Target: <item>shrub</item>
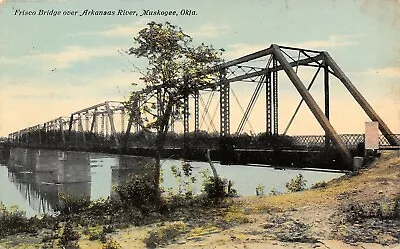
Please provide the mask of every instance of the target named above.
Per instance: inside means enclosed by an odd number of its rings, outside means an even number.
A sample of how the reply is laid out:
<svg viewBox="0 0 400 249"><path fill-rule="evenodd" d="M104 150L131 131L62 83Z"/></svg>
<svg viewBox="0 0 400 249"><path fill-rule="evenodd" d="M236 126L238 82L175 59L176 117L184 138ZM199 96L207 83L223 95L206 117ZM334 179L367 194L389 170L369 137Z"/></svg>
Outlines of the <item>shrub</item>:
<svg viewBox="0 0 400 249"><path fill-rule="evenodd" d="M233 197L237 196L237 192L236 190L232 188L232 182L227 180L228 179L223 179L219 177L215 178L213 177L209 177L204 183L204 190L207 199L212 201L214 202L218 202L225 198L226 197Z"/></svg>
<svg viewBox="0 0 400 249"><path fill-rule="evenodd" d="M302 191L304 190L306 186L306 181L301 173L294 178L290 180L291 181L285 184L287 185L285 185L288 190L288 192L297 192Z"/></svg>
<svg viewBox="0 0 400 249"><path fill-rule="evenodd" d="M146 175L132 175L130 179L125 182L125 183L120 185L115 188L117 195L122 202L124 206L123 207L128 209L134 207L139 209L143 213L147 212L153 208L160 205L160 201L159 192L154 182Z"/></svg>
<svg viewBox="0 0 400 249"><path fill-rule="evenodd" d="M110 199L111 198L101 198L90 202L90 204L88 208L88 210L92 216L103 216L106 214L115 214L115 210L118 209L119 209L120 204L118 201Z"/></svg>
<svg viewBox="0 0 400 249"><path fill-rule="evenodd" d="M273 187L270 191L269 195L279 195L282 193L280 192L274 188Z"/></svg>
<svg viewBox="0 0 400 249"><path fill-rule="evenodd" d="M399 205L398 196L392 200L377 202L370 202L368 205L364 204L354 203L345 208L345 213L349 221L361 220L363 219L378 218L384 220L394 220L399 219L400 215L399 214Z"/></svg>
<svg viewBox="0 0 400 249"><path fill-rule="evenodd" d="M34 229L32 220L27 218L25 212L19 210L17 206L13 206L9 209L7 209L0 201L0 237L19 233L24 232L31 232L35 231L35 227Z"/></svg>
<svg viewBox="0 0 400 249"><path fill-rule="evenodd" d="M72 224L68 222L67 222L60 228L59 233L59 245L63 248L79 248L77 244L77 240L79 239L79 235L77 231L75 231Z"/></svg>
<svg viewBox="0 0 400 249"><path fill-rule="evenodd" d="M60 194L59 196L60 202L55 208L55 212L56 211L60 212L61 215L66 215L79 213L86 210L90 205L91 204L90 199L86 198L80 198L69 195Z"/></svg>
<svg viewBox="0 0 400 249"><path fill-rule="evenodd" d="M106 233L104 229L104 227L98 226L96 227L90 227L88 230L89 240L99 240L103 242L107 241L106 240Z"/></svg>
<svg viewBox="0 0 400 249"><path fill-rule="evenodd" d="M175 166L171 166L171 169L172 173L176 180L179 186L178 189L178 195L183 195L187 198L189 199L193 197L193 185L196 181L196 177L192 176L192 172L193 168L190 163L186 162L182 162L182 167L181 169Z"/></svg>
<svg viewBox="0 0 400 249"><path fill-rule="evenodd" d="M145 239L144 241L146 245L146 247L151 248L155 248L161 245L165 245L166 244L170 241L175 239L182 234L186 232L187 228L185 223L181 222L176 222L171 224L170 224L160 228L150 231L148 235Z"/></svg>
<svg viewBox="0 0 400 249"><path fill-rule="evenodd" d="M258 184L256 188L256 195L259 196L264 195L264 192L265 186L261 184Z"/></svg>

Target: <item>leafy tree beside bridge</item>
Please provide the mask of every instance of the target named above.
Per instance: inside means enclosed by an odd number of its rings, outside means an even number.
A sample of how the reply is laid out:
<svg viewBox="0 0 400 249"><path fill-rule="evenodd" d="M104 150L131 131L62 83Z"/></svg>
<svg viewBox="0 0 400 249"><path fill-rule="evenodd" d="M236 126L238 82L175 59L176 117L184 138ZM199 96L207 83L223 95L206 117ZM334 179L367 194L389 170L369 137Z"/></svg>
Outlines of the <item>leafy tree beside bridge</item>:
<svg viewBox="0 0 400 249"><path fill-rule="evenodd" d="M142 129L156 131L156 139L155 144L156 154L155 185L159 190L160 161L165 144L168 131L170 128L170 120L182 115L186 97L197 93L199 89L211 88L216 89L218 73L214 70L215 66L222 62L221 54L223 50L218 50L209 45L202 44L198 46L192 45L193 39L178 27L167 22L163 24L150 21L144 29L142 29L134 39L135 45L129 49L128 54L147 60L147 67L146 71L142 71L136 66L135 67L142 75L141 79L145 85L141 91L137 92L133 92L127 102L127 106L131 109L131 119L140 125Z"/></svg>

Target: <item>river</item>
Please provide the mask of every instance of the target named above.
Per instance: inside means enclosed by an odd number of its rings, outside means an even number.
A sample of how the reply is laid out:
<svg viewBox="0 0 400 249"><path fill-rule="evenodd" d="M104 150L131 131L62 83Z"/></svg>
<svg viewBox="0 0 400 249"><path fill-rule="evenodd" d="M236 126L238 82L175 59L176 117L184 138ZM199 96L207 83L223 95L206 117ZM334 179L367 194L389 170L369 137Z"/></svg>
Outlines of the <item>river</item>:
<svg viewBox="0 0 400 249"><path fill-rule="evenodd" d="M146 165L152 164L152 158L95 153L46 150L38 149L13 148L10 152L10 156L6 163L0 163L0 202L9 207L15 205L29 216L52 212L59 201L59 195L64 194L93 200L113 196L113 187L123 182L132 174L140 174L146 171ZM273 189L282 192L286 191L285 184L298 174L302 174L307 181L307 188L319 181L325 181L342 176L342 173L304 170L288 170L276 169L262 165L221 165L215 161L215 166L219 175L234 182L233 186L241 196L255 195L255 191L258 185L264 185L264 193L268 194ZM180 167L182 161L166 159L162 161L163 181L162 186L166 189L171 189L176 192L179 188L178 180L171 171L172 166ZM199 193L202 185L202 172L207 170L211 172L209 164L205 162L190 162L193 168L193 174L198 180L193 186L193 191Z"/></svg>

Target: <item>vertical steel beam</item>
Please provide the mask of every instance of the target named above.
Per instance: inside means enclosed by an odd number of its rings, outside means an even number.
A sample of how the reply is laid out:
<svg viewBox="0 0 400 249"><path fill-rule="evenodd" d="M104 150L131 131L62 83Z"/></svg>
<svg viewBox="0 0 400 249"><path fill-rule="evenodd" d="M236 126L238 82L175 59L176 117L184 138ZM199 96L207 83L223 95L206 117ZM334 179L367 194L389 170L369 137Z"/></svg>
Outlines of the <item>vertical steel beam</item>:
<svg viewBox="0 0 400 249"><path fill-rule="evenodd" d="M83 123L81 114L78 114L78 118L79 116L78 121L78 128L79 132L84 132Z"/></svg>
<svg viewBox="0 0 400 249"><path fill-rule="evenodd" d="M271 135L272 133L272 86L271 81L272 83L271 73L269 72L266 76L266 133L267 135Z"/></svg>
<svg viewBox="0 0 400 249"><path fill-rule="evenodd" d="M172 110L172 112L174 115L173 114L170 120L170 129L173 133L174 132L175 124L175 109L176 109L173 105Z"/></svg>
<svg viewBox="0 0 400 249"><path fill-rule="evenodd" d="M189 96L187 93L184 97L183 112L183 116L184 134L184 156L185 156L188 149L188 143L189 125Z"/></svg>
<svg viewBox="0 0 400 249"><path fill-rule="evenodd" d="M272 76L273 98L273 102L272 100L273 106L273 123L274 135L278 135L278 71L273 71ZM276 68L277 66L277 61L274 57L273 62L273 68Z"/></svg>
<svg viewBox="0 0 400 249"><path fill-rule="evenodd" d="M75 115L71 114L69 121L69 125L68 129L69 133L70 133L73 127L72 128L73 124L73 116Z"/></svg>
<svg viewBox="0 0 400 249"><path fill-rule="evenodd" d="M129 117L127 126L124 138L123 145L123 149L127 149L128 146L130 133L133 122L133 118L134 119L132 115L129 116Z"/></svg>
<svg viewBox="0 0 400 249"><path fill-rule="evenodd" d="M86 139L84 130L83 125L82 116L80 112L78 115L79 119L78 120L78 126L79 132L81 132L82 133L83 143L86 144Z"/></svg>
<svg viewBox="0 0 400 249"><path fill-rule="evenodd" d="M97 109L95 109L94 108L92 121L90 131L92 134L93 132L97 133Z"/></svg>
<svg viewBox="0 0 400 249"><path fill-rule="evenodd" d="M219 78L220 84L220 136L224 138L228 137L230 134L230 87L229 82L226 81L226 72L222 71L224 72L220 72L220 80Z"/></svg>
<svg viewBox="0 0 400 249"><path fill-rule="evenodd" d="M60 130L61 136L62 141L64 146L66 145L65 135L64 132L64 126L63 119L60 117L58 121L59 123ZM40 132L40 129L39 130Z"/></svg>
<svg viewBox="0 0 400 249"><path fill-rule="evenodd" d="M134 116L135 126L136 132L139 132L141 127L142 120L141 118L141 114L140 105L141 107L140 97L138 96L136 96L136 99L134 101L133 112L134 110Z"/></svg>
<svg viewBox="0 0 400 249"><path fill-rule="evenodd" d="M188 134L189 132L189 127L190 129L189 124L189 97L187 94L184 98L184 118L183 116L184 120L184 134Z"/></svg>
<svg viewBox="0 0 400 249"><path fill-rule="evenodd" d="M116 146L119 147L119 143L115 127L113 115L113 111L110 109L109 104L108 102L105 102L106 109L108 114L108 118L110 123L111 132L114 138Z"/></svg>
<svg viewBox="0 0 400 249"><path fill-rule="evenodd" d="M230 85L226 78L226 71L221 71L219 76L220 96L220 162L224 165L228 164L234 160L234 158L232 142L230 138Z"/></svg>
<svg viewBox="0 0 400 249"><path fill-rule="evenodd" d="M273 44L275 58L279 61L287 75L302 97L313 114L324 130L329 136L342 155L346 163L351 167L352 161L352 157L348 149L332 126L314 99L308 91L289 63L283 55L278 45Z"/></svg>
<svg viewBox="0 0 400 249"><path fill-rule="evenodd" d="M43 140L44 144L47 144L48 140L47 142L48 138L47 125L45 122L43 125L43 129L44 133L43 136Z"/></svg>
<svg viewBox="0 0 400 249"><path fill-rule="evenodd" d="M125 134L123 145L123 149L127 149L129 144L129 140L131 129L133 124L135 124L136 132L140 131L139 130L139 124L141 116L140 115L140 98L138 94L137 93L131 97L131 105L128 109L129 119L128 117L128 122Z"/></svg>
<svg viewBox="0 0 400 249"><path fill-rule="evenodd" d="M104 123L105 121L105 137L108 138L109 134L109 121L106 116ZM108 114L107 115L108 117Z"/></svg>
<svg viewBox="0 0 400 249"><path fill-rule="evenodd" d="M103 137L105 136L105 132L104 128L106 127L104 127L105 121L105 117L103 112L101 115L101 129L100 133Z"/></svg>
<svg viewBox="0 0 400 249"><path fill-rule="evenodd" d="M196 91L194 95L194 99L195 113L195 133L199 132L200 128L200 122L199 118L200 120L199 109L199 91Z"/></svg>
<svg viewBox="0 0 400 249"><path fill-rule="evenodd" d="M338 77L343 84L369 117L373 121L378 122L380 130L387 140L392 146L400 145L400 141L397 140L389 128L385 123L374 110L371 106L356 88L345 74L329 54L328 52L323 52L325 59L326 64L331 68L336 77Z"/></svg>
<svg viewBox="0 0 400 249"><path fill-rule="evenodd" d="M163 115L164 111L163 104L164 104L162 100L162 91L160 87L158 90L157 88L157 107L156 105L157 109L157 116L160 117Z"/></svg>
<svg viewBox="0 0 400 249"><path fill-rule="evenodd" d="M329 81L329 68L327 64L325 62L324 65L324 86L325 104L324 103L325 110L325 115L328 120L330 120L330 100ZM330 139L328 134L326 132L325 135L325 146L327 149L330 145Z"/></svg>
<svg viewBox="0 0 400 249"><path fill-rule="evenodd" d="M124 132L125 128L125 110L122 110L120 114L121 116L121 134Z"/></svg>
<svg viewBox="0 0 400 249"><path fill-rule="evenodd" d="M89 129L89 114L87 111L85 114L85 128L84 126L85 131L89 131L90 127Z"/></svg>

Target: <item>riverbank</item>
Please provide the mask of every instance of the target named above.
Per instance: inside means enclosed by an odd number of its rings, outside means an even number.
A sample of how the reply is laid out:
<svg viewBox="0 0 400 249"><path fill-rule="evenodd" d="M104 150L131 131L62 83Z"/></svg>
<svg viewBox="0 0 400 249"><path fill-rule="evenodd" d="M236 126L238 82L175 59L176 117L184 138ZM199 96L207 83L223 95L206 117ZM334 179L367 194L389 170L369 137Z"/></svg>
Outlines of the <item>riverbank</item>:
<svg viewBox="0 0 400 249"><path fill-rule="evenodd" d="M124 248L143 248L156 245L168 248L394 248L399 247L400 235L399 229L400 225L399 197L400 193L400 152L383 152L381 156L366 169L361 170L357 175L343 177L331 181L324 187L293 193L273 196L269 195L228 199L226 203L217 207L191 206L187 208L179 208L172 212L168 213L168 217L156 217L146 224L141 226L134 226L128 223L108 233L101 239L93 238L95 227L90 231L82 232L78 244L80 248L101 248L105 245L101 240L108 241L110 248L112 241ZM39 232L32 236L24 235L10 236L2 240L0 247L9 248L20 248L24 245L28 248L41 248L53 245L45 242L44 238L54 236L54 232L48 229Z"/></svg>

